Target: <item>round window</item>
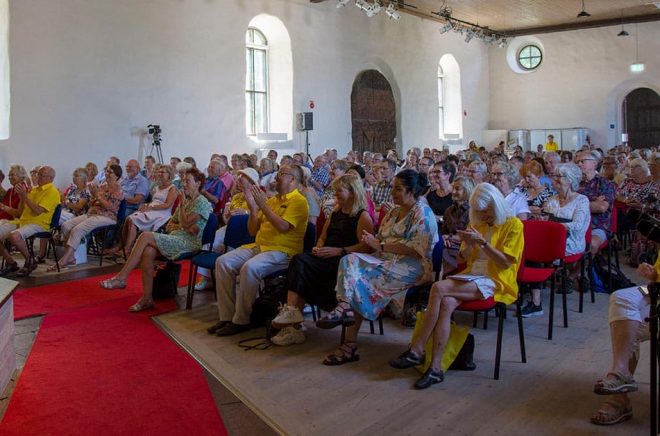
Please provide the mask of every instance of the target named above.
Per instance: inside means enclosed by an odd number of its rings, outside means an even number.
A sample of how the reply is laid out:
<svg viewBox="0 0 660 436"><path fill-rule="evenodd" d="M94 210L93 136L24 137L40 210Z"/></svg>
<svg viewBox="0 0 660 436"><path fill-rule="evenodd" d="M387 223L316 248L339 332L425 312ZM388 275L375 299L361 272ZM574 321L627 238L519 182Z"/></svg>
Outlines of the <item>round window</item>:
<svg viewBox="0 0 660 436"><path fill-rule="evenodd" d="M518 62L521 67L526 70L533 70L537 68L541 64L542 60L542 53L539 47L535 45L526 45L519 51L518 56Z"/></svg>

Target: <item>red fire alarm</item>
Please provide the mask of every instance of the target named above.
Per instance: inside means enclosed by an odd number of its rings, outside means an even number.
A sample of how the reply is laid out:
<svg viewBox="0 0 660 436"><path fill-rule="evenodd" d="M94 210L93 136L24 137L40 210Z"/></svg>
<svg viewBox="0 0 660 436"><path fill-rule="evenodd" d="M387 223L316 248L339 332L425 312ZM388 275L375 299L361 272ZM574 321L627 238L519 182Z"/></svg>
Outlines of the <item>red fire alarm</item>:
<svg viewBox="0 0 660 436"><path fill-rule="evenodd" d="M315 108L315 104L313 100L311 100L310 99L309 104L310 109L314 109Z"/></svg>

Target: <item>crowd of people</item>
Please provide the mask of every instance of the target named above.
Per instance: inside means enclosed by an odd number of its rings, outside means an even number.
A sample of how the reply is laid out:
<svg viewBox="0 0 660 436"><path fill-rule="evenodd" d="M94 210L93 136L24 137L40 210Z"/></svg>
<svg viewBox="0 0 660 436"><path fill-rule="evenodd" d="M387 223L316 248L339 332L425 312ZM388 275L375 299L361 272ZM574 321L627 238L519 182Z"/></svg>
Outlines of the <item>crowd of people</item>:
<svg viewBox="0 0 660 436"><path fill-rule="evenodd" d="M383 153L349 151L341 159L333 148L311 159L303 153L280 157L274 149L260 160L255 154L213 155L202 170L191 156L160 164L148 155L141 171L138 161L131 158L122 169L118 157L110 157L101 171L91 162L73 172L71 183L61 192L53 185L55 170L48 166L35 167L29 174L22 165L11 165L8 172L10 186L5 190L0 182L0 253L5 263L0 275L28 276L44 260L46 244L31 258L24 239L49 229L56 206L61 204L60 239L65 249L59 268L75 265L75 253L84 237L99 226L116 223L122 205L127 215L112 254L126 253L129 257L117 275L99 283L105 289L125 289L129 272L138 267L142 270L143 296L128 310L141 311L153 307L153 269L158 256L176 260L182 253L201 249L201 236L211 214L216 214L219 224L211 249L220 254L212 271L201 271L196 290L216 285L219 320L207 332L227 337L249 330L252 306L265 276L287 267L287 300L272 323L279 331L271 340L280 347L304 342L304 305L313 304L328 312L317 321L317 328L347 327L341 346L322 361L326 365L340 365L359 360L357 338L362 320L376 320L387 307L401 308L406 292L411 286L433 282L431 258L436 243L443 244L443 279L432 284L426 311L417 335L407 350L389 363L396 368L408 368L424 362L425 344L432 339L431 364L414 386L421 390L444 380L441 361L449 336L451 314L464 301L490 298L509 304L518 299L517 273L524 250L523 220L558 220L567 229L566 256L590 250L594 255L612 236L612 209L626 211L633 208L655 216L659 211L660 154L652 148L633 150L621 145L606 151L589 144L576 151L560 151L550 136L546 145L525 153L520 146L505 150L502 142L490 151L471 142L469 148L451 155L447 150L411 148L401 160L394 149ZM614 361L612 369L593 389L600 394L612 394L591 419L596 424L614 424L633 415L626 394L635 390L633 359L645 329L644 314L648 312L648 297L630 289L614 292L610 308ZM247 228L255 242L238 247L227 247L224 241L228 222L234 215L247 215ZM542 316L541 289L533 289L521 315L527 317ZM318 226L318 238L311 252L303 252L304 237L310 223ZM640 273L651 281L658 277L660 265L641 264ZM8 246L13 246L26 260L20 268Z"/></svg>

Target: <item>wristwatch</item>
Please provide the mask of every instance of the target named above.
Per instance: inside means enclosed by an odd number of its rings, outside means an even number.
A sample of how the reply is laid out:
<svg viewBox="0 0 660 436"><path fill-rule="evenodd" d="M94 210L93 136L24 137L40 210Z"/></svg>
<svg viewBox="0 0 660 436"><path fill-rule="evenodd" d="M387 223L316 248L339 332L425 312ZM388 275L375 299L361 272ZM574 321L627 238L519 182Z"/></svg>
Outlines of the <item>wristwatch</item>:
<svg viewBox="0 0 660 436"><path fill-rule="evenodd" d="M481 248L484 248L488 243L488 241L484 241L483 243L479 244L480 249Z"/></svg>
<svg viewBox="0 0 660 436"><path fill-rule="evenodd" d="M341 255L344 256L348 254L344 246L343 248L342 246L341 251Z"/></svg>
<svg viewBox="0 0 660 436"><path fill-rule="evenodd" d="M380 251L383 252L384 252L384 243L381 242L380 245Z"/></svg>

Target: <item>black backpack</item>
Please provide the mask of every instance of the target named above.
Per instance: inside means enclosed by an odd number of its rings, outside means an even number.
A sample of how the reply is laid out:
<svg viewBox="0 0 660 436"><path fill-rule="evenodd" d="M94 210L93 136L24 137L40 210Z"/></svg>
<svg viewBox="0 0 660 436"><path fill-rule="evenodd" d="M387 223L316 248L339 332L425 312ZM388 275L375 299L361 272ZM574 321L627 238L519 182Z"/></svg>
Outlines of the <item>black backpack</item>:
<svg viewBox="0 0 660 436"><path fill-rule="evenodd" d="M595 287L595 292L610 293L619 289L623 289L635 286L637 285L633 282L617 267L615 262L610 262L610 268L608 271L608 264L607 260L604 256L596 255L593 260L591 285ZM610 275L610 270L611 272L612 288L608 290Z"/></svg>

